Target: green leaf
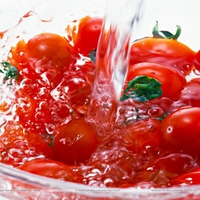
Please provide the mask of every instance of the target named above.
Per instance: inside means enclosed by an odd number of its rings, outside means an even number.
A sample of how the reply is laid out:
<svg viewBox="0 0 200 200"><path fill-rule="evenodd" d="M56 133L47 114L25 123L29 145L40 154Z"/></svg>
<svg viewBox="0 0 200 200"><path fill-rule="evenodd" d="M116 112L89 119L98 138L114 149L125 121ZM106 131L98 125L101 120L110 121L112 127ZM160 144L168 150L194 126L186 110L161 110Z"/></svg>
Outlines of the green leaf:
<svg viewBox="0 0 200 200"><path fill-rule="evenodd" d="M127 87L124 91L124 93L120 100L123 101L129 98L132 98L140 102L145 102L159 97L162 96L162 91L161 87L162 85L160 82L153 78L146 76L138 76L129 82Z"/></svg>
<svg viewBox="0 0 200 200"><path fill-rule="evenodd" d="M96 63L96 50L92 50L89 54L90 58L92 61L92 62Z"/></svg>
<svg viewBox="0 0 200 200"><path fill-rule="evenodd" d="M3 67L3 69L0 69L0 73L1 73L5 74L5 79L7 80L11 78L13 79L17 79L18 77L18 69L9 63L7 62L2 62L0 63Z"/></svg>

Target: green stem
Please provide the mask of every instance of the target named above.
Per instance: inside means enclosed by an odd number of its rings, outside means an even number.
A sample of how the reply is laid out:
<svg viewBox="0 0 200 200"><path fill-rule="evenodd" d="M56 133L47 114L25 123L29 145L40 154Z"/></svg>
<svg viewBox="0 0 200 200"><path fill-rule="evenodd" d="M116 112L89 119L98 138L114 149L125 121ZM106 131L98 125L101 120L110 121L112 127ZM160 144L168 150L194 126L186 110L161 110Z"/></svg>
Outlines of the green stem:
<svg viewBox="0 0 200 200"><path fill-rule="evenodd" d="M132 98L140 102L145 102L159 97L162 96L162 91L161 87L162 85L160 82L153 78L146 76L137 76L129 82L127 87L124 91L124 93L120 100L123 101L129 98Z"/></svg>
<svg viewBox="0 0 200 200"><path fill-rule="evenodd" d="M158 38L170 39L177 40L181 33L181 28L178 24L177 27L176 32L177 33L173 34L171 32L163 30L164 31L159 31L158 21L156 21L156 25L154 26L152 31L153 37Z"/></svg>
<svg viewBox="0 0 200 200"><path fill-rule="evenodd" d="M0 73L6 74L5 75L5 79L7 80L11 78L13 79L17 79L18 77L18 69L9 63L7 62L1 62L0 64L1 64L3 68L1 70L0 68Z"/></svg>
<svg viewBox="0 0 200 200"><path fill-rule="evenodd" d="M92 50L89 55L92 61L92 62L96 63L96 50Z"/></svg>

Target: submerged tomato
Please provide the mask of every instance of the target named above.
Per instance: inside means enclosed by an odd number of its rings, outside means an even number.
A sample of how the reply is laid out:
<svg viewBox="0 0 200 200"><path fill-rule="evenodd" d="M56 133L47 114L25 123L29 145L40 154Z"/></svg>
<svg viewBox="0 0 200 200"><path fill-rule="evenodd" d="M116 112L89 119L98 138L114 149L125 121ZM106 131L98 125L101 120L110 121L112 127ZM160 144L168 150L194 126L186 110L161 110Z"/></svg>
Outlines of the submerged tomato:
<svg viewBox="0 0 200 200"><path fill-rule="evenodd" d="M183 107L181 108L176 110L167 116L162 122L160 128L159 134L161 146L167 149L174 149L183 150L191 153L195 155L200 155L200 125L199 121L200 117L200 108L198 107Z"/></svg>
<svg viewBox="0 0 200 200"><path fill-rule="evenodd" d="M54 159L54 154L52 149L48 143L47 144L46 139L41 136L28 131L24 130L21 124L16 122L10 122L3 128L5 128L5 132L1 135L0 140L1 162L14 166L20 166L29 159L34 159L39 157L41 158L45 158Z"/></svg>
<svg viewBox="0 0 200 200"><path fill-rule="evenodd" d="M102 18L96 18L87 16L80 20L78 31L78 32L76 36L74 36L74 46L76 50L82 54L88 56L90 52L97 49L98 42L101 31L103 20Z"/></svg>
<svg viewBox="0 0 200 200"><path fill-rule="evenodd" d="M76 168L72 166L69 166L61 162L56 161L52 160L44 159L36 159L27 162L20 167L19 169L35 174L48 177L62 180L76 182L74 181L79 182L81 177L77 172L77 170L73 170Z"/></svg>
<svg viewBox="0 0 200 200"><path fill-rule="evenodd" d="M181 92L180 101L187 105L194 106L200 106L200 78L194 78L192 79L188 82L186 84L184 87L184 88Z"/></svg>
<svg viewBox="0 0 200 200"><path fill-rule="evenodd" d="M186 80L183 74L171 68L159 64L147 62L143 62L133 65L132 64L129 68L127 77L126 82L128 82L132 80L138 76L147 76L151 78L153 78L160 82L162 91L162 95L163 97L167 97L171 99L177 99L180 94L180 92L183 88L186 83Z"/></svg>
<svg viewBox="0 0 200 200"><path fill-rule="evenodd" d="M144 149L147 145L148 149L150 147L155 148L159 146L158 130L159 130L160 121L152 118L153 119L146 119L140 120L133 124L134 125L129 126L126 128L129 134L128 134L131 139L137 142L137 144L142 146Z"/></svg>
<svg viewBox="0 0 200 200"><path fill-rule="evenodd" d="M64 162L68 164L76 164L80 162L84 161L90 157L92 153L96 150L98 142L97 137L97 135L93 127L86 123L83 119L78 119L80 120L72 120L66 124L60 126L56 132L56 135L54 141L54 149L55 155L57 160Z"/></svg>
<svg viewBox="0 0 200 200"><path fill-rule="evenodd" d="M178 174L182 174L186 172L194 169L198 166L196 158L196 156L192 156L188 154L185 154L181 152L170 150L168 151L161 151L160 155L158 155L148 161L143 167L146 170L154 171L159 170L164 170L168 172L176 175Z"/></svg>
<svg viewBox="0 0 200 200"><path fill-rule="evenodd" d="M181 175L172 180L173 185L187 184L188 185L195 185L200 184L200 167L197 168L187 173Z"/></svg>

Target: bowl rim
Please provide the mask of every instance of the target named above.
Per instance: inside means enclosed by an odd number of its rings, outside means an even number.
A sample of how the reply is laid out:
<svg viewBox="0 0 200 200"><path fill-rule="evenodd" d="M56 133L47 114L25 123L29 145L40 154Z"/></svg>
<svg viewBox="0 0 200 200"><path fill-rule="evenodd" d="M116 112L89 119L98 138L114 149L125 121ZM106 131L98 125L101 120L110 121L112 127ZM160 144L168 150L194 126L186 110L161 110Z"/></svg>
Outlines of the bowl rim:
<svg viewBox="0 0 200 200"><path fill-rule="evenodd" d="M176 199L177 197L182 198L186 197L189 195L195 197L200 197L200 185L183 185L179 187L176 186L167 188L153 188L155 187L148 188L132 187L128 188L106 187L91 186L78 183L60 180L46 177L30 173L13 167L2 163L0 163L0 176L8 178L16 181L20 181L23 183L29 184L34 187L35 185L38 190L38 186L42 188L41 190L45 192L45 193L54 192L69 193L86 196L87 197L99 198L103 197L112 198L130 199L151 198L149 197L157 198L162 197L162 200Z"/></svg>

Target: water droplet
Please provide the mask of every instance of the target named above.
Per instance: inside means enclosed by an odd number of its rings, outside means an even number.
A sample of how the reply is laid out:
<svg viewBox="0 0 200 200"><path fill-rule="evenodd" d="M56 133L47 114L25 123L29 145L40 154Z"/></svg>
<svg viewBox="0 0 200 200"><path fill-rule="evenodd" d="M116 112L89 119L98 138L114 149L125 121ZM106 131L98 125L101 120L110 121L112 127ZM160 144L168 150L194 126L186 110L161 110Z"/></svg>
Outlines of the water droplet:
<svg viewBox="0 0 200 200"><path fill-rule="evenodd" d="M53 20L54 14L52 7L53 6L49 3L45 3L47 4L41 4L34 7L33 11L39 18L42 22L51 22ZM48 10L48 12L44 12L46 11Z"/></svg>
<svg viewBox="0 0 200 200"><path fill-rule="evenodd" d="M153 107L151 107L148 111L148 115L158 117L164 115L164 111L161 107L155 106Z"/></svg>

